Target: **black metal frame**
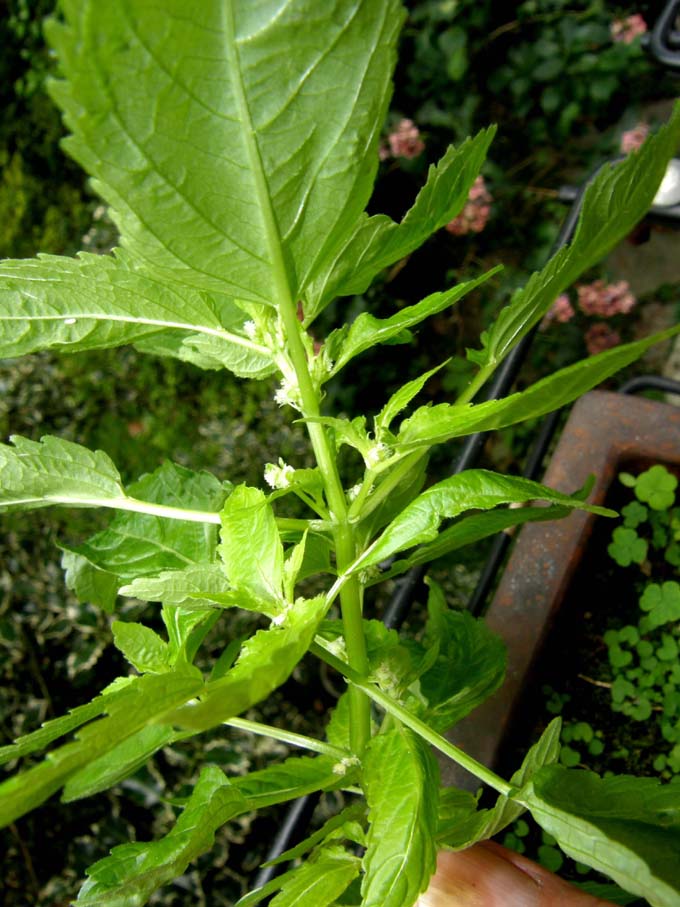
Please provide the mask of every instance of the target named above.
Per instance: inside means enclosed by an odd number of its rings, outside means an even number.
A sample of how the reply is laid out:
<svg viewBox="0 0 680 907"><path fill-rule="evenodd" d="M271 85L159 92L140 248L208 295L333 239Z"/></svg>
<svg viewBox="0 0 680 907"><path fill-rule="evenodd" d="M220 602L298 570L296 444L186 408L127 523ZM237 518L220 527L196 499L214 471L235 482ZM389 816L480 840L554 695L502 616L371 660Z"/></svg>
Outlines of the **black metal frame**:
<svg viewBox="0 0 680 907"><path fill-rule="evenodd" d="M643 45L662 66L680 72L680 11L680 0L670 0L650 33L646 36ZM291 803L268 853L268 861L275 859L292 846L309 823L319 798L317 793L299 798ZM496 535L476 587L466 605L476 617L482 614L512 539L512 534L503 532ZM400 579L382 618L387 627L398 628L404 622L416 598L427 568L420 564ZM512 350L497 370L486 393L486 400L503 398L510 391L528 354L536 332L535 327ZM535 480L542 470L543 461L560 422L563 409L549 414L542 422L535 441L526 459L523 476ZM571 240L577 225L585 190L601 168L597 169L579 188L563 187L559 192L559 199L571 205L552 250L552 255ZM493 432L478 432L467 437L450 471L454 475L472 467L479 461L486 439ZM651 389L680 396L680 382L660 376L642 376L630 380L620 387L620 393L629 394ZM652 220L680 221L680 204L673 206L653 206L648 215ZM283 866L279 864L260 869L254 881L254 888L261 887L282 871Z"/></svg>

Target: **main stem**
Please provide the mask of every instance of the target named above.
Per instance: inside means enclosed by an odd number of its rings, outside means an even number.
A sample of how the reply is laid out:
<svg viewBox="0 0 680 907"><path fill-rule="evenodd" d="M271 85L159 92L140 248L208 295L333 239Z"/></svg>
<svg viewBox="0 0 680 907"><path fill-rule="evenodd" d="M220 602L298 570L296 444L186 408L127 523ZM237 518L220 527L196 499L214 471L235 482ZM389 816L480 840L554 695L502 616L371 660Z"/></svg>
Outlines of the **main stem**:
<svg viewBox="0 0 680 907"><path fill-rule="evenodd" d="M356 544L353 529L348 520L347 504L334 457L331 451L324 426L316 422L307 422L308 430L318 466L322 476L334 527L333 531L336 551L336 567L341 576L356 559ZM357 577L350 577L339 594L348 662L361 677L367 677L368 663L362 619L362 587ZM304 417L318 417L320 413L318 396L309 372L306 353L301 335L302 328L298 320L296 309L292 301L281 303L280 310L287 338L289 355L297 376ZM370 737L370 701L360 689L352 685L349 689L350 723L350 746L355 755L361 755Z"/></svg>

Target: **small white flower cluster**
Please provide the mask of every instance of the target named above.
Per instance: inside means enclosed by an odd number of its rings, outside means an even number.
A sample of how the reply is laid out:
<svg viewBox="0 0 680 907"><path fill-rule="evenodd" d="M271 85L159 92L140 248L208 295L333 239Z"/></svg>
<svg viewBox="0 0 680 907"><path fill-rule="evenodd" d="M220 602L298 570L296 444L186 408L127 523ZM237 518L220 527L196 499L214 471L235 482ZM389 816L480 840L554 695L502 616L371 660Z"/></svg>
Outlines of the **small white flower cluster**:
<svg viewBox="0 0 680 907"><path fill-rule="evenodd" d="M289 378L284 377L275 392L274 397L274 401L280 406L288 405L300 411L301 411L301 402L297 382Z"/></svg>
<svg viewBox="0 0 680 907"><path fill-rule="evenodd" d="M364 458L366 465L369 469L375 466L382 461L388 458L391 452L387 445L381 442L376 444L368 450L364 456Z"/></svg>
<svg viewBox="0 0 680 907"><path fill-rule="evenodd" d="M266 482L272 489L284 489L290 486L292 477L295 472L295 468L284 462L282 458L279 458L278 465L271 463L265 464L264 477Z"/></svg>
<svg viewBox="0 0 680 907"><path fill-rule="evenodd" d="M350 768L359 765L359 760L357 756L343 757L339 762L334 765L332 770L335 775L344 776Z"/></svg>

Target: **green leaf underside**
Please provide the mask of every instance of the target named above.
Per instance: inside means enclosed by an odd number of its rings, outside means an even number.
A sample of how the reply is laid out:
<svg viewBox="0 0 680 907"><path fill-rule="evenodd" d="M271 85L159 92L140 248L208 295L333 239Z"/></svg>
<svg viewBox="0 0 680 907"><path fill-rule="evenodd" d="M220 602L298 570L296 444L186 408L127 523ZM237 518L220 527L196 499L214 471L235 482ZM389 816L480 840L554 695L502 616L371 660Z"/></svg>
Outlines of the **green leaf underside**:
<svg viewBox="0 0 680 907"><path fill-rule="evenodd" d="M230 300L216 295L212 297L186 286L159 281L128 266L124 254L116 257L82 254L76 259L44 255L32 260L5 261L0 264L0 356L18 356L44 349L73 352L133 344L147 352L174 356L205 368L227 368L242 377L261 378L273 372L274 366L269 351L250 340L242 328L248 317Z"/></svg>
<svg viewBox="0 0 680 907"><path fill-rule="evenodd" d="M506 656L503 641L488 629L483 620L476 619L466 612L454 611L447 608L443 592L432 581L428 605L429 617L426 629L425 643L429 646L437 646L438 653L433 665L420 677L420 688L428 703L426 719L429 726L442 734L488 698L502 683L505 673Z"/></svg>
<svg viewBox="0 0 680 907"><path fill-rule="evenodd" d="M469 191L481 168L496 130L492 127L468 139L457 149L450 147L437 165L430 166L427 182L417 197L413 206L398 224L385 215L360 215L347 239L339 249L331 266L319 275L312 288L313 305L305 306L306 319L311 320L333 297L363 293L380 271L414 251L433 233L442 227L458 214L467 200Z"/></svg>
<svg viewBox="0 0 680 907"><path fill-rule="evenodd" d="M405 572L417 565L426 563L447 555L460 548L474 543L495 534L530 521L550 521L563 518L572 511L568 508L556 505L544 507L526 507L495 510L463 517L453 525L442 531L433 542L421 546L406 558L393 562L388 570L368 582L369 586Z"/></svg>
<svg viewBox="0 0 680 907"><path fill-rule="evenodd" d="M570 508L579 508L603 515L611 515L612 511L584 503L580 500L547 488L539 483L525 479L507 476L480 469L471 469L451 477L430 487L405 508L388 526L377 540L356 563L353 570L379 563L395 553L423 542L428 542L436 538L441 520L458 516L462 511L474 509L488 510L503 504L518 503L540 500Z"/></svg>
<svg viewBox="0 0 680 907"><path fill-rule="evenodd" d="M0 444L0 513L40 508L59 501L84 506L118 501L126 497L117 468L103 451L93 452L80 445L47 435L39 443L19 436L12 436L13 446Z"/></svg>
<svg viewBox="0 0 680 907"><path fill-rule="evenodd" d="M572 241L553 256L542 270L532 275L525 287L516 292L488 333L484 350L472 355L481 366L498 364L529 330L541 319L557 296L571 285L577 277L604 257L620 240L624 238L649 209L670 159L674 156L680 143L680 104L676 104L669 121L635 153L617 165L607 164L586 190L577 227Z"/></svg>
<svg viewBox="0 0 680 907"><path fill-rule="evenodd" d="M342 329L330 335L327 341L327 351L330 358L335 360L330 376L335 375L356 356L378 344L387 343L403 331L420 323L427 318L455 304L458 300L497 273L501 269L497 267L478 278L464 282L449 290L432 294L416 304L402 309L393 316L383 319L379 319L367 312L362 312L347 330Z"/></svg>
<svg viewBox="0 0 680 907"><path fill-rule="evenodd" d="M98 3L67 0L63 4L66 26L52 21L47 35L58 53L67 82L52 83L51 89L73 135L66 142L68 151L95 179L95 188L110 205L126 251L150 271L193 286L268 305L277 304L284 278L292 300L303 296L305 286L349 232L368 200L377 166L377 144L388 101L396 35L404 16L396 0L378 4L335 3L332 17L311 0L238 5L210 0L203 5L200 19L187 17L184 0L166 2L161 23L153 0L136 0L133 14L125 0L112 0L103 10ZM153 98L152 113L139 99Z"/></svg>
<svg viewBox="0 0 680 907"><path fill-rule="evenodd" d="M410 907L427 885L436 865L436 851L434 836L436 832L439 772L437 763L428 745L405 727L372 738L366 750L363 762L363 785L369 808L369 826L363 863L365 874L362 881L362 907Z"/></svg>
<svg viewBox="0 0 680 907"><path fill-rule="evenodd" d="M235 590L241 590L256 601L262 602L264 610L276 613L283 608L283 575L284 553L272 508L261 490L243 485L236 487L227 500L221 515L222 527L220 538L219 552L228 581Z"/></svg>
<svg viewBox="0 0 680 907"><path fill-rule="evenodd" d="M491 809L476 810L476 801L469 795L451 788L442 792L437 839L438 844L450 850L462 850L479 841L491 838L516 820L524 811L524 806L513 799L501 795ZM561 719L557 718L550 723L537 742L528 751L519 769L512 775L511 782L517 788L527 785L541 768L555 763L559 757L560 745Z"/></svg>
<svg viewBox="0 0 680 907"><path fill-rule="evenodd" d="M121 512L115 515L108 527L80 545L65 550L63 564L67 569L67 583L81 598L92 589L105 590L116 589L141 577L157 575L167 570L208 565L216 559L218 525L170 520L142 513ZM207 472L195 472L167 462L152 473L143 477L127 488L130 494L155 504L216 512L222 507L229 488Z"/></svg>
<svg viewBox="0 0 680 907"><path fill-rule="evenodd" d="M656 907L676 907L680 902L680 792L676 784L662 784L655 779L620 776L601 778L595 773L553 765L538 772L516 796L517 800L528 808L539 825L555 837L563 850L570 856L606 874L627 890L647 899Z"/></svg>
<svg viewBox="0 0 680 907"><path fill-rule="evenodd" d="M330 907L360 873L361 869L361 859L347 852L341 847L336 845L324 848L319 854L290 873L284 881L279 892L270 902L270 907L296 907L303 904L312 904L316 907Z"/></svg>
<svg viewBox="0 0 680 907"><path fill-rule="evenodd" d="M532 385L527 389L504 398L477 404L457 405L441 404L431 407L421 407L401 424L396 446L403 451L426 447L480 431L490 431L506 427L522 421L544 415L572 402L580 396L640 357L650 347L677 334L680 330L679 325L644 339L619 346L562 369Z"/></svg>
<svg viewBox="0 0 680 907"><path fill-rule="evenodd" d="M333 771L334 761L327 757L289 759L279 765L229 781L218 767L209 764L205 766L188 802L172 831L159 841L125 844L113 849L110 855L94 864L88 871L89 878L81 890L77 903L95 907L141 907L155 890L183 873L190 862L212 847L215 833L224 823L238 816L262 807L279 803L320 790L327 790L338 786L343 780Z"/></svg>

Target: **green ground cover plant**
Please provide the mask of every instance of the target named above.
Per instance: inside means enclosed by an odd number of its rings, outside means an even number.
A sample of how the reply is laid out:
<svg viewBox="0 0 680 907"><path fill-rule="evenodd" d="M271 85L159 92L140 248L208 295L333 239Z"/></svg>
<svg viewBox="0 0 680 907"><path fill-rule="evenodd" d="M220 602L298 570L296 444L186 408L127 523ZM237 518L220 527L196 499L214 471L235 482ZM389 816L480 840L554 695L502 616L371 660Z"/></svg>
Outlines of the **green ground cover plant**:
<svg viewBox="0 0 680 907"><path fill-rule="evenodd" d="M0 264L0 354L13 357L48 349L70 353L133 344L139 351L254 380L277 376L276 400L309 436L315 465L301 468L280 458L263 465L260 485L233 484L226 478L169 462L128 484L108 455L57 436L14 437L0 448L0 508L7 513L56 506L114 511L108 523L85 542L64 546L65 583L89 604L116 614L121 597L158 604L164 632L133 619L113 621L114 644L133 668L91 699L0 750L3 762L26 761L0 788L0 822L9 824L60 791L65 803L98 793L129 777L155 753L218 727L266 735L312 753L242 776L230 776L208 759L192 792L179 803L175 827L162 839L121 845L91 867L77 904L141 905L211 847L218 828L243 814L315 791L346 790L350 805L287 856L304 861L238 903L244 907L274 893L273 904L409 906L426 887L440 847L461 848L496 833L527 810L561 846L656 905L678 904L678 791L651 778L601 777L559 765L559 721L552 723L508 782L452 745L441 734L483 701L503 680L504 652L481 621L450 609L432 582L427 623L418 639L404 639L364 616L365 590L399 573L526 520L558 518L574 508L609 511L522 479L475 468L427 486L427 461L431 448L477 431L510 426L569 403L677 329L596 355L498 401L472 402L514 346L543 318L557 296L620 240L645 213L680 139L680 110L626 162L606 169L589 188L574 239L517 290L468 356L475 374L455 402L431 407L414 402L437 367L403 384L374 412L351 420L323 409L324 389L360 355L381 344L410 343L419 323L450 308L495 272L472 277L380 319L366 312L315 337L315 322L336 298L354 296L461 212L485 159L493 128L446 150L402 221L365 213L375 177L403 10L395 0L364 4L338 0L331 11L317 0L208 3L198 17L186 0L166 4L162 23L151 0L106 4L66 0L47 30L63 73L50 87L71 132L66 149L89 173L121 236L113 254L9 260ZM348 684L320 739L239 717L283 684L307 651L338 672ZM432 746L464 767L499 796L494 806L481 809L475 796L441 785ZM229 630L232 608L262 616L257 630L246 638L234 633L207 670L200 659L201 646L217 623Z"/></svg>

